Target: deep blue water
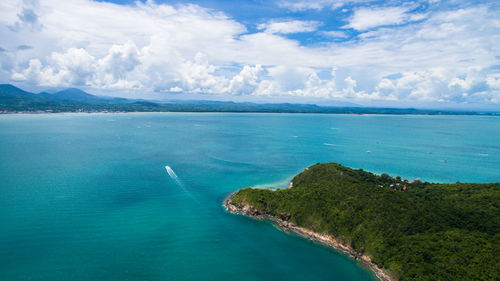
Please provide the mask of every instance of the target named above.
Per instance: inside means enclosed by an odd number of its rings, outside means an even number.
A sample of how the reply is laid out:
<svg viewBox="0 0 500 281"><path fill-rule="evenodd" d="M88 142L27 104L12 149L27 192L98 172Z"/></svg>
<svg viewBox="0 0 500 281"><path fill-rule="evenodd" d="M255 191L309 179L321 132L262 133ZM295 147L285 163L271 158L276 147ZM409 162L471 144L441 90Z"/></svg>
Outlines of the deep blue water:
<svg viewBox="0 0 500 281"><path fill-rule="evenodd" d="M320 162L334 162L379 173L386 172L406 178L442 182L485 182L500 181L500 118L477 116L405 116L258 114L193 114L154 113L150 114L98 114L0 115L0 280L340 280L374 280L370 273L348 258L332 250L299 237L281 232L268 223L226 213L220 204L228 193L240 188L253 185L287 186L290 178L308 166ZM166 164L178 175L178 182L167 174Z"/></svg>

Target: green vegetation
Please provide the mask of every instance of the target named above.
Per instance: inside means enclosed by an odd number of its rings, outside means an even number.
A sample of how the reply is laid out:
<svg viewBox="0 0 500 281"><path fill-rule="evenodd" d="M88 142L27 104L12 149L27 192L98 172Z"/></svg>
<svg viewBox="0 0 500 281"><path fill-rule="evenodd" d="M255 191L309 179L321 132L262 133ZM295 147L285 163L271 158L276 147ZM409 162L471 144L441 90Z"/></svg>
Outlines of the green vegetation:
<svg viewBox="0 0 500 281"><path fill-rule="evenodd" d="M403 280L500 280L500 183L477 184L473 183L437 184L417 181L413 182L391 177L386 174L380 176L361 170L354 170L335 163L316 164L293 178L293 188L273 191L269 190L248 188L237 191L231 202L237 206L250 205L265 213L278 218L284 214L291 215L290 221L299 226L308 228L320 233L333 235L358 252L370 255L372 261L396 279Z"/></svg>
<svg viewBox="0 0 500 281"><path fill-rule="evenodd" d="M312 104L292 104L288 103L272 104L241 103L213 101L174 101L161 103L157 102L119 98L100 97L89 94L77 89L67 89L53 94L43 93L36 94L24 91L10 84L0 84L0 113L25 112L244 112L267 113L314 113L337 114L421 114L436 115L440 114L447 115L500 115L498 112L452 111L424 110L409 108L402 109L396 108L379 108L357 107L353 103L353 107L336 107L320 106Z"/></svg>

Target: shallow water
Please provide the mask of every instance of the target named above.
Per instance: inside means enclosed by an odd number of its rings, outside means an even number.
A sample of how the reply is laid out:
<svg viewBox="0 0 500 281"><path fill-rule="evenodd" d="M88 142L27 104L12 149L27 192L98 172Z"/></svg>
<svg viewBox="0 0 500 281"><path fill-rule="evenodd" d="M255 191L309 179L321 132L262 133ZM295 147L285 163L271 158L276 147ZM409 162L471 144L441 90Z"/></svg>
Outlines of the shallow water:
<svg viewBox="0 0 500 281"><path fill-rule="evenodd" d="M379 173L386 172L406 178L442 182L500 182L500 118L479 116L414 116L344 115L167 113L145 114L90 114L0 115L0 280L374 280L370 273L348 258L332 250L278 230L270 224L227 213L221 207L222 198L234 190L251 185L285 187L289 179L308 166L320 162L334 162ZM170 167L177 178L168 173L166 166Z"/></svg>

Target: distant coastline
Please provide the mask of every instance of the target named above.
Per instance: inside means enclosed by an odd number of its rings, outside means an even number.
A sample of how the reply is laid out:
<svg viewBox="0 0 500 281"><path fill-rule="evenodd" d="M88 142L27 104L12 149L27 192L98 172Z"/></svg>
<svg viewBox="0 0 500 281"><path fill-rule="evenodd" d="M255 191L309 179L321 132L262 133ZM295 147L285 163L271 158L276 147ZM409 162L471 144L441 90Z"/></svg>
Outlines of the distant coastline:
<svg viewBox="0 0 500 281"><path fill-rule="evenodd" d="M251 114L299 114L338 115L355 115L378 116L389 116L393 115L398 116L475 116L496 117L500 117L500 113L492 112L488 112L484 113L480 112L453 112L437 111L434 113L421 113L417 112L411 113L393 113L381 112L379 113L375 112L371 113L341 112L336 113L330 112L289 112L285 111L281 112L277 111L45 111L41 110L31 111L8 111L0 109L0 115L24 115L29 114L33 115L50 114L50 115L57 114L117 114L158 113L221 113L236 114L240 113Z"/></svg>
<svg viewBox="0 0 500 281"><path fill-rule="evenodd" d="M334 115L399 115L403 116L410 115L421 116L425 115L430 116L500 116L500 112L451 111L441 110L426 110L414 109L392 108L362 108L324 107L331 110L303 111L297 110L269 110L265 109L266 105L262 105L263 110L224 110L205 108L207 109L189 110L171 110L167 109L163 110L104 110L71 110L67 111L47 110L6 110L0 106L0 115L11 114L51 114L70 113L93 114L129 113L249 113L260 114L264 113L287 114L311 114ZM183 104L183 106L197 106L194 104ZM259 107L259 104L254 105Z"/></svg>
<svg viewBox="0 0 500 281"><path fill-rule="evenodd" d="M249 205L237 206L232 203L232 198L237 192L237 191L230 194L228 198L223 203L224 208L230 213L243 215L260 220L266 220L270 221L285 232L291 232L309 240L317 242L334 249L339 252L344 254L357 261L367 268L381 281L395 281L395 279L391 278L388 274L371 261L371 257L359 253L349 246L341 242L341 241L330 235L321 234L317 233L312 230L298 226L293 223L283 219L274 217L268 214L263 213L254 207ZM292 182L290 182L290 187L292 186Z"/></svg>
<svg viewBox="0 0 500 281"><path fill-rule="evenodd" d="M260 103L202 100L184 100L156 101L107 97L93 95L77 89L68 89L54 93L34 93L28 92L9 84L0 84L0 114L30 114L53 113L118 113L141 112L179 112L192 113L196 112L211 113L286 113L309 114L340 114L371 115L376 114L399 115L465 115L500 116L500 111L477 110L427 109L378 107L365 107L355 104L338 103L337 105L323 106L312 104L278 103Z"/></svg>

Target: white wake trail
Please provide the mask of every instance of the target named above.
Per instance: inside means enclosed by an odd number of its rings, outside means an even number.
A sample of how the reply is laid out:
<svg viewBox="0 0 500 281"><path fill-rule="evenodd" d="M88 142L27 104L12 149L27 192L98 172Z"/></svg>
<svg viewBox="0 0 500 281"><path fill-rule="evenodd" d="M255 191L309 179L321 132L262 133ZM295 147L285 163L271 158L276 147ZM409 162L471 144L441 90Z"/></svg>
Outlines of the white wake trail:
<svg viewBox="0 0 500 281"><path fill-rule="evenodd" d="M165 168L167 172L172 179L174 179L178 180L178 178L174 171L172 170L170 166L166 165L168 166L165 166Z"/></svg>
<svg viewBox="0 0 500 281"><path fill-rule="evenodd" d="M197 202L199 201L195 199L189 190L186 189L180 180L171 167L167 165L165 168L168 174L172 180L174 180L177 185L191 198Z"/></svg>
<svg viewBox="0 0 500 281"><path fill-rule="evenodd" d="M168 166L165 166L165 168L167 172L171 179L173 179L180 187L184 189L184 187L181 182L180 182L178 177L175 173L170 166L166 165Z"/></svg>

